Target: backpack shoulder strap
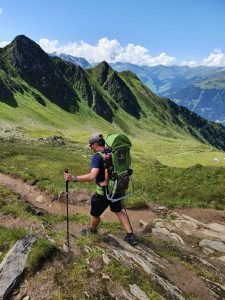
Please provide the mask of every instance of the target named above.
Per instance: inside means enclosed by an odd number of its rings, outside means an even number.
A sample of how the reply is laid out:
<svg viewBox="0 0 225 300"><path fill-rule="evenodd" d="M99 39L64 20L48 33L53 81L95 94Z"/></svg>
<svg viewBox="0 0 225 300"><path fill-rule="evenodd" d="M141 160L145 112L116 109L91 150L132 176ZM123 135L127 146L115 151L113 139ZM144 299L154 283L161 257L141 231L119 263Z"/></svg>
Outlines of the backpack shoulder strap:
<svg viewBox="0 0 225 300"><path fill-rule="evenodd" d="M105 154L104 156L105 153L104 152L106 150L100 151L95 154L99 154L104 161L105 159Z"/></svg>

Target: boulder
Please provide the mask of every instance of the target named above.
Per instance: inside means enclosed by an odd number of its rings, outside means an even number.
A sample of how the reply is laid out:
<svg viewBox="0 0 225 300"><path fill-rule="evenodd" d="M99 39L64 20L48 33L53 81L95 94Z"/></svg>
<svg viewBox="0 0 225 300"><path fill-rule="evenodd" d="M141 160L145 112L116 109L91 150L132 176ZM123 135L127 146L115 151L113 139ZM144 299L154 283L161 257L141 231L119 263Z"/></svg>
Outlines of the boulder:
<svg viewBox="0 0 225 300"><path fill-rule="evenodd" d="M16 242L15 244L7 254L0 265L0 300L4 300L9 299L9 295L10 295L17 284L25 268L29 252L30 252L33 242L34 244L35 238L33 237L25 237L25 238Z"/></svg>

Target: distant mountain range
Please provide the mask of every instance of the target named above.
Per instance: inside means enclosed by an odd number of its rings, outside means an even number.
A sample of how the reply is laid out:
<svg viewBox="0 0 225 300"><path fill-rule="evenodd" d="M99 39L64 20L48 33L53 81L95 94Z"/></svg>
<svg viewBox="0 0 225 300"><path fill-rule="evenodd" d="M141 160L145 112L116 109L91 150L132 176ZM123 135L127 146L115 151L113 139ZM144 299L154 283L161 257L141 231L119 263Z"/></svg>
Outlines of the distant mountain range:
<svg viewBox="0 0 225 300"><path fill-rule="evenodd" d="M65 61L70 62L74 64L78 65L85 69L88 68L90 68L94 66L88 62L85 58L81 57L75 57L71 55L60 53L59 53L54 52L50 54L50 56L55 57L59 57Z"/></svg>
<svg viewBox="0 0 225 300"><path fill-rule="evenodd" d="M67 121L61 119L61 111L68 113L68 119L72 119L88 128L95 128L97 123L107 127L116 128L128 133L147 139L150 134L155 134L174 139L181 138L192 139L225 150L225 128L221 125L206 120L185 108L179 106L172 101L160 98L144 85L136 75L130 71L116 72L105 60L91 69L84 69L77 65L54 56L50 56L42 50L40 46L25 36L19 35L5 48L0 48L0 95L1 113L1 119L16 125L25 126L31 117L43 128L48 121L50 125Z"/></svg>
<svg viewBox="0 0 225 300"><path fill-rule="evenodd" d="M207 67L203 66L191 68L187 66L166 66L160 65L152 67L140 66L128 63L111 63L112 68L119 72L129 70L136 74L140 80L159 96L171 99L176 103L185 107L197 113L207 119L225 124L225 67ZM63 59L79 65L83 68L89 68L93 66L88 61L83 58L77 58L69 55L61 54L55 54Z"/></svg>
<svg viewBox="0 0 225 300"><path fill-rule="evenodd" d="M136 74L141 80L159 96L168 98L180 105L184 106L209 120L220 122L225 124L225 67L207 67L203 66L199 67L191 68L187 66L164 66L160 65L153 67L142 67L130 64L115 63L111 65L116 71L130 70Z"/></svg>

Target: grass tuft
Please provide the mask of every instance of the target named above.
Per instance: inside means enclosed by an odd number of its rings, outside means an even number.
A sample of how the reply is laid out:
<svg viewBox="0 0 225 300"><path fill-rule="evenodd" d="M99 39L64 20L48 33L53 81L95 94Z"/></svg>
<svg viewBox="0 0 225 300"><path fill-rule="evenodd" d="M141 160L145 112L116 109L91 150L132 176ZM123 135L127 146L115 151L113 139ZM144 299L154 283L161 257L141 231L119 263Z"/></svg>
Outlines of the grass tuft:
<svg viewBox="0 0 225 300"><path fill-rule="evenodd" d="M16 241L21 239L25 237L27 234L26 230L17 228L14 228L10 229L0 224L0 261L1 261L8 250L14 245Z"/></svg>
<svg viewBox="0 0 225 300"><path fill-rule="evenodd" d="M34 244L28 258L27 266L26 270L28 275L34 275L43 265L46 261L51 260L52 260L54 256L58 253L59 253L59 249L51 242L47 239L46 238L42 238L38 240L34 243Z"/></svg>

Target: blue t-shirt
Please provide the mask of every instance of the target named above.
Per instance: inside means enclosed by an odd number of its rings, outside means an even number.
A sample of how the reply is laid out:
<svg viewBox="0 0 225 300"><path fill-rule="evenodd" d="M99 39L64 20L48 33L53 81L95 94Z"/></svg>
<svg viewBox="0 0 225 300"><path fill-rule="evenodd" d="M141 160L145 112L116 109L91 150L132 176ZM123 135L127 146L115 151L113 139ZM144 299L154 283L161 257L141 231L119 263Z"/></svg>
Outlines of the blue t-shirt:
<svg viewBox="0 0 225 300"><path fill-rule="evenodd" d="M96 179L96 184L99 185L99 183L105 181L105 165L104 167L105 162L99 153L95 153L92 157L91 164L91 169L93 168L97 168L99 169L99 173ZM106 149L101 152L106 154L111 152L110 149Z"/></svg>
<svg viewBox="0 0 225 300"><path fill-rule="evenodd" d="M100 185L99 184L99 183L104 181L105 179L105 172L104 161L100 154L99 153L95 153L92 157L91 164L91 169L94 168L98 168L99 170L98 176L97 176L96 180L96 184Z"/></svg>

